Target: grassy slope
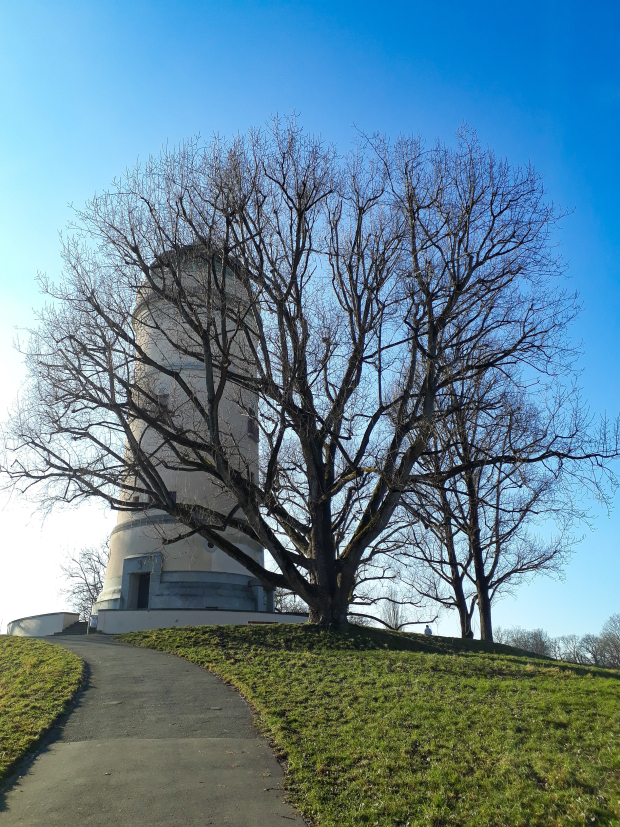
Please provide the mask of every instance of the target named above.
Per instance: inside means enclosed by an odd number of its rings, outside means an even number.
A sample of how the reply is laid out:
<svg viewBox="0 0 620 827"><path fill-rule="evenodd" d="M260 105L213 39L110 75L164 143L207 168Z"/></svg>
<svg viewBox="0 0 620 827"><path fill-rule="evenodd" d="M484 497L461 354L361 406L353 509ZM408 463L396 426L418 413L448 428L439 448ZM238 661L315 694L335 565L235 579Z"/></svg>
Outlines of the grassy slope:
<svg viewBox="0 0 620 827"><path fill-rule="evenodd" d="M58 646L31 638L0 636L0 779L8 775L16 761L35 745L39 738L63 711L82 683L83 663L77 656Z"/></svg>
<svg viewBox="0 0 620 827"><path fill-rule="evenodd" d="M124 635L126 641L172 652L210 668L240 689L257 710L261 723L288 759L287 787L292 801L321 827L364 825L459 825L507 827L511 825L620 825L620 673L559 664L503 646L353 628L340 635L304 626L274 627L208 627L164 630Z"/></svg>

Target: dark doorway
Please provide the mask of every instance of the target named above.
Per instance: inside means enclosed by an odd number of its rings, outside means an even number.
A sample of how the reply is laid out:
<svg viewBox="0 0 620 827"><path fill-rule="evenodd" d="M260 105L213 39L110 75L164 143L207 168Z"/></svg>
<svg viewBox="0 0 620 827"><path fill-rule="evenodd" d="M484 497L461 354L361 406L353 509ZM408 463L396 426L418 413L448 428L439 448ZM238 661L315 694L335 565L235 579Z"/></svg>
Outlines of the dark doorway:
<svg viewBox="0 0 620 827"><path fill-rule="evenodd" d="M150 573L144 573L139 575L138 589L137 606L138 609L144 609L148 608L149 601Z"/></svg>

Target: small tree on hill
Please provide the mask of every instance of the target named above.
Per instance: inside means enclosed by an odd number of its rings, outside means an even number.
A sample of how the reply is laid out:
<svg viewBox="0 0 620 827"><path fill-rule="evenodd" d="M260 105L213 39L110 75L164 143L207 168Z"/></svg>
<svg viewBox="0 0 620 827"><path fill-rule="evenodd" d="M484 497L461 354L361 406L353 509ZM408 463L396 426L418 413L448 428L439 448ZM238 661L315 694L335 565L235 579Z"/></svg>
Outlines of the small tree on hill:
<svg viewBox="0 0 620 827"><path fill-rule="evenodd" d="M611 668L620 669L620 613L612 615L603 626L600 637L603 651L602 657L607 667Z"/></svg>
<svg viewBox="0 0 620 827"><path fill-rule="evenodd" d="M408 533L409 547L406 555L413 563L406 575L417 592L427 599L459 612L462 637L472 637L471 621L474 610L478 610L481 639L493 640L491 609L494 600L536 574L559 575L575 542L569 529L572 521L586 517L576 506L577 499L567 465L535 461L550 432L555 432L567 398L561 392L545 406L526 402L523 394L516 395L504 376L487 375L480 384L452 387L451 412L435 431L433 449L421 462L427 466L432 485L405 496L405 503L413 520ZM556 535L546 539L535 534L532 529L553 522L557 525ZM575 418L572 423L574 441L578 443L587 424ZM484 463L489 455L497 458L491 466ZM578 474L577 480L582 486L585 481Z"/></svg>
<svg viewBox="0 0 620 827"><path fill-rule="evenodd" d="M79 612L81 621L88 619L92 608L103 588L110 552L108 542L98 546L83 548L76 552L69 554L65 563L61 565L61 570L67 582L67 586L62 590L62 594L67 597L72 607Z"/></svg>
<svg viewBox="0 0 620 827"><path fill-rule="evenodd" d="M284 613L299 613L303 614L307 613L308 609L307 605L303 603L298 596L294 593L281 588L276 588L274 592L274 611Z"/></svg>
<svg viewBox="0 0 620 827"><path fill-rule="evenodd" d="M495 641L563 661L606 668L620 668L620 658L617 654L620 650L620 615L616 614L611 616L604 624L600 635L587 634L581 637L573 634L552 638L542 629L526 630L516 627L505 629L497 628Z"/></svg>

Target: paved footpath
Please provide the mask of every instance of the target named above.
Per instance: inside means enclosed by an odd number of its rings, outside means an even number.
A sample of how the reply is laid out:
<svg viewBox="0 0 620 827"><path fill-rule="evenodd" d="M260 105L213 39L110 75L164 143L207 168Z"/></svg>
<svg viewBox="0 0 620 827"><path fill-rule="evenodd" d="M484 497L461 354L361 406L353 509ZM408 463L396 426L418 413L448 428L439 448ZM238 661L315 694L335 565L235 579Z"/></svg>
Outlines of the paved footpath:
<svg viewBox="0 0 620 827"><path fill-rule="evenodd" d="M238 694L205 669L168 654L118 643L99 635L47 638L79 655L88 665L87 683L68 719L55 732L24 774L0 798L0 827L148 827L280 827L304 824L300 816L286 803L281 787L283 772L264 737L255 729L249 707Z"/></svg>

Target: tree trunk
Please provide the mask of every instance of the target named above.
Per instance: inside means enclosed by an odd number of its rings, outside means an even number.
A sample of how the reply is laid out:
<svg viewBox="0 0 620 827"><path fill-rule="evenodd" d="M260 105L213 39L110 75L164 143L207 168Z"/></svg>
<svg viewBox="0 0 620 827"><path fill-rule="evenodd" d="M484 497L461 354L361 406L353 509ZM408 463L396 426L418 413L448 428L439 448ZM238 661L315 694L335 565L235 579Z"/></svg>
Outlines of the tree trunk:
<svg viewBox="0 0 620 827"><path fill-rule="evenodd" d="M332 523L331 500L326 494L326 488L333 483L333 467L323 464L324 446L321 441L308 439L308 443L301 445L306 460L311 524L310 542L313 553L312 578L316 596L309 604L309 622L326 627L337 627L347 623L349 600L354 580L354 574L349 576L337 570L337 552L331 527Z"/></svg>
<svg viewBox="0 0 620 827"><path fill-rule="evenodd" d="M473 632L471 628L471 616L467 604L462 584L462 578L456 566L456 557L454 567L450 559L451 564L452 584L455 600L459 616L462 638L473 638Z"/></svg>
<svg viewBox="0 0 620 827"><path fill-rule="evenodd" d="M480 539L480 528L477 493L472 474L467 474L467 485L470 513L470 525L469 540L474 564L480 625L480 634L481 640L493 642L493 636L491 614L491 602L489 594L488 581L485 570L484 559Z"/></svg>
<svg viewBox="0 0 620 827"><path fill-rule="evenodd" d="M473 631L471 627L471 618L461 589L462 604L457 595L457 607L459 614L461 633L462 638L470 639L474 637Z"/></svg>
<svg viewBox="0 0 620 827"><path fill-rule="evenodd" d="M443 528L445 545L449 559L452 586L461 626L461 634L463 638L473 638L471 627L471 617L468 609L462 584L463 576L459 570L457 556L454 544L454 538L450 516L450 511L445 489L441 488L441 497L443 516Z"/></svg>
<svg viewBox="0 0 620 827"><path fill-rule="evenodd" d="M342 595L339 591L334 595L324 595L323 599L310 606L309 613L309 623L327 627L336 627L344 625L348 622L348 594Z"/></svg>
<svg viewBox="0 0 620 827"><path fill-rule="evenodd" d="M477 585L478 597L479 618L480 622L480 632L481 640L493 642L493 635L491 613L491 603L486 583Z"/></svg>

